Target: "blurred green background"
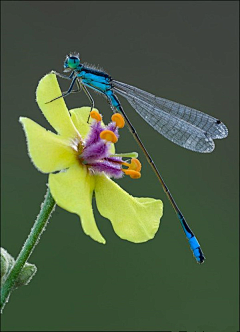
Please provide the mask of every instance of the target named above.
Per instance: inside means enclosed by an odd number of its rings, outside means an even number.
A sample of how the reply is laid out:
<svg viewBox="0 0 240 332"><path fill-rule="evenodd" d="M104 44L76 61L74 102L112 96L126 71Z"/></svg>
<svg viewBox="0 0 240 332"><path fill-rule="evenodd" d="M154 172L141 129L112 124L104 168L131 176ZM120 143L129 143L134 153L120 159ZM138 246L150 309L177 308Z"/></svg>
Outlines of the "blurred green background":
<svg viewBox="0 0 240 332"><path fill-rule="evenodd" d="M196 263L188 246L176 216L150 167L140 151L140 159L143 164L142 179L137 181L126 178L117 182L132 195L160 198L164 201L164 214L159 231L154 240L138 245L119 239L113 231L110 222L101 217L95 208L95 216L100 230L107 240L105 247L95 242L84 234L77 216L57 208L29 262L37 264L38 272L29 285L13 293L2 317L2 331L143 331L236 332L238 328L238 260L239 256L238 191L239 148L238 143L239 118L238 91L238 2L230 1L203 2L167 1L154 2L56 1L2 1L2 112L1 116L2 198L2 245L16 258L32 226L45 193L48 176L40 173L35 169L28 156L24 134L18 119L21 115L29 117L50 130L35 101L35 89L42 76L53 69L61 72L65 55L71 51L79 51L82 61L102 66L112 77L163 97L196 108L221 119L229 128L229 138L216 142L216 150L210 154L198 154L176 146L153 130L137 115L127 102L120 98L125 109L153 158L186 218L199 240L207 259L201 267ZM117 152L140 150L128 131L123 129ZM89 104L86 96L82 93L69 96L66 100L69 109ZM105 99L93 93L97 108L104 114L105 123L110 119L111 111ZM61 85L64 91L69 83L62 80Z"/></svg>

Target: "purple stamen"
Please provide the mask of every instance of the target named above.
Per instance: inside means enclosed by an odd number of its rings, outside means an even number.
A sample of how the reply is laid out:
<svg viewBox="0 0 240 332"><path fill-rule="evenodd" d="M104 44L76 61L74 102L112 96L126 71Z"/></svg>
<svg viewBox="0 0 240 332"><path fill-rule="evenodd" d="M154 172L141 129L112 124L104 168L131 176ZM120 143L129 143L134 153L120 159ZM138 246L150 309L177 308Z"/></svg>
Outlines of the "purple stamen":
<svg viewBox="0 0 240 332"><path fill-rule="evenodd" d="M91 127L88 135L85 141L85 147L91 146L91 145L96 143L101 140L100 138L100 134L104 129L102 126L100 121L93 121L93 124L92 122Z"/></svg>
<svg viewBox="0 0 240 332"><path fill-rule="evenodd" d="M108 130L112 131L117 137L118 138L119 138L118 127L117 127L115 122L110 122L106 128Z"/></svg>
<svg viewBox="0 0 240 332"><path fill-rule="evenodd" d="M95 173L103 173L109 176L117 179L123 177L122 164L123 161L121 157L115 156L111 156L110 149L112 143L107 141L100 138L100 133L104 130L109 130L113 132L119 138L118 129L115 122L111 122L104 128L100 121L93 121L89 132L84 144L83 151L79 158L82 159L84 164L88 166L90 172Z"/></svg>
<svg viewBox="0 0 240 332"><path fill-rule="evenodd" d="M94 172L98 173L102 173L102 172L111 177L113 177L117 179L122 177L123 175L122 169L121 168L121 164L115 164L110 162L106 160L102 160L104 161L99 161L91 164L90 169L91 170Z"/></svg>
<svg viewBox="0 0 240 332"><path fill-rule="evenodd" d="M100 141L91 145L90 145L87 147L85 147L81 155L81 156L85 161L90 163L95 161L100 160L109 156L109 154L110 144L106 144L103 140L100 139Z"/></svg>
<svg viewBox="0 0 240 332"><path fill-rule="evenodd" d="M121 164L123 162L122 157L114 156L110 156L112 157L106 157L105 160L116 163L120 163Z"/></svg>

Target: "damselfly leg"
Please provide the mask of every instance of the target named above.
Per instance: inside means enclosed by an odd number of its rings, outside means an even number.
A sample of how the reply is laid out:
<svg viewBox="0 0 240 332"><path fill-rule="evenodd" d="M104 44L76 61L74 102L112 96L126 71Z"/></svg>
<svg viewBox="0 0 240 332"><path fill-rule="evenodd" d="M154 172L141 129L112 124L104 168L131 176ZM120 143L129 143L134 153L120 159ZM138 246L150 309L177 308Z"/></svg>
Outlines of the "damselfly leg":
<svg viewBox="0 0 240 332"><path fill-rule="evenodd" d="M45 103L47 104L56 100L60 98L64 98L65 97L71 93L73 92L73 88L74 84L77 80L78 79L76 75L72 80L72 81L68 90L69 91L64 92L61 96L55 98L48 102ZM78 91L74 90L74 92L79 92L80 90Z"/></svg>

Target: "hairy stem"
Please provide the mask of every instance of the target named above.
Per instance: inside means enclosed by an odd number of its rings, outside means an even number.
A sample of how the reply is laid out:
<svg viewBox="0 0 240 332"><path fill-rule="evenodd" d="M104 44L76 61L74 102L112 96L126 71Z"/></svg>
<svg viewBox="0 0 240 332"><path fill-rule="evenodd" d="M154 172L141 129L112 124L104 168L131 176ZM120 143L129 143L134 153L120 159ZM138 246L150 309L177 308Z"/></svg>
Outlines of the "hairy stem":
<svg viewBox="0 0 240 332"><path fill-rule="evenodd" d="M24 265L27 261L32 253L36 245L39 241L40 237L43 232L52 213L55 207L55 202L51 194L49 189L48 189L43 203L42 203L40 212L33 226L29 235L18 256L14 265L1 288L1 311L2 311L12 291L15 287L15 283Z"/></svg>

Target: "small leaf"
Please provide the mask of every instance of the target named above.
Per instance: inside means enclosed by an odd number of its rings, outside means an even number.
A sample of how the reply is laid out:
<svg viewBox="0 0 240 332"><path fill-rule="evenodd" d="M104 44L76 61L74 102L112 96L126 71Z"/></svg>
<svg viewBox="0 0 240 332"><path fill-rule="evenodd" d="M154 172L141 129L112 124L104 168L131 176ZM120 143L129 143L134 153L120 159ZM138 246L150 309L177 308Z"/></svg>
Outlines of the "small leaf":
<svg viewBox="0 0 240 332"><path fill-rule="evenodd" d="M15 286L16 288L20 286L27 285L30 281L37 271L37 267L33 264L27 263L26 262L23 268L16 281Z"/></svg>
<svg viewBox="0 0 240 332"><path fill-rule="evenodd" d="M30 281L37 271L37 267L34 264L26 263L25 264L17 279L15 283L15 289L19 287L20 286L27 285ZM1 248L1 285L2 283L2 286L15 263L15 259L3 248Z"/></svg>
<svg viewBox="0 0 240 332"><path fill-rule="evenodd" d="M1 248L1 285L4 282L8 274L15 262L14 258L3 248Z"/></svg>

